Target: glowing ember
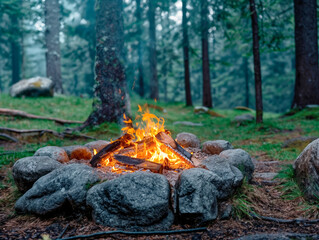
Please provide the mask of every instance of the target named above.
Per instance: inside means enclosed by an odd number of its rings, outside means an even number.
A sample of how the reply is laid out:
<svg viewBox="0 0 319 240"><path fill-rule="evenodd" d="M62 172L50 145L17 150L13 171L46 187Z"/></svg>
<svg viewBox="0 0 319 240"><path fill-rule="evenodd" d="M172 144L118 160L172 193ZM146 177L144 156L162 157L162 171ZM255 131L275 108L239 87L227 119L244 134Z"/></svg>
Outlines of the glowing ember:
<svg viewBox="0 0 319 240"><path fill-rule="evenodd" d="M125 134L131 136L127 139L125 139L125 148L123 145L113 153L106 156L101 160L101 166L111 167L113 172L134 171L134 167L119 164L114 157L115 154L119 154L125 156L136 159L141 159L163 165L164 168L173 169L187 169L193 167L193 164L182 155L184 154L179 154L178 151L174 151L169 144L166 144L160 141L159 135L163 134L171 139L170 134L164 127L164 118L159 118L153 114L147 109L143 112L141 106L138 105L138 114L136 118L137 122L133 124L132 120L127 118L124 113L124 122L127 126L123 128L122 127L123 137ZM96 150L93 154L96 155Z"/></svg>

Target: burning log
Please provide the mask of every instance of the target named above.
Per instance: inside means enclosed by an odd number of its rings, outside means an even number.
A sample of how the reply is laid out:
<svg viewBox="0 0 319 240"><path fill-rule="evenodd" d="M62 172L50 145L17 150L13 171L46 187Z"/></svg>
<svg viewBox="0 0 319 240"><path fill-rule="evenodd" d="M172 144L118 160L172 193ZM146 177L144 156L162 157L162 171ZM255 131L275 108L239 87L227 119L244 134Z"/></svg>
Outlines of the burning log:
<svg viewBox="0 0 319 240"><path fill-rule="evenodd" d="M132 136L128 134L126 134L109 144L100 151L95 155L92 158L90 162L91 166L93 167L97 167L97 165L101 160L109 155L110 155L120 148L126 146L128 141L132 139Z"/></svg>
<svg viewBox="0 0 319 240"><path fill-rule="evenodd" d="M161 164L148 161L144 160L145 159L134 158L127 156L116 154L112 156L115 157L113 158L121 164L133 166L137 168L149 169L151 171L155 173L162 173L163 171L163 165Z"/></svg>

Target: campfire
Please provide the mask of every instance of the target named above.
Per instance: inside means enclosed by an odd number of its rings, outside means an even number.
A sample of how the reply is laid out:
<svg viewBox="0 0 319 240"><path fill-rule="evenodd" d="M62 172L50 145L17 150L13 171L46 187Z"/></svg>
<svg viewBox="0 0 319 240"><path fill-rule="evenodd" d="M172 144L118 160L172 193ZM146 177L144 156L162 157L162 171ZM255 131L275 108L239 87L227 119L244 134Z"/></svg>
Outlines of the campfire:
<svg viewBox="0 0 319 240"><path fill-rule="evenodd" d="M170 132L164 128L164 124L165 122L163 118L159 118L155 115L149 112L147 108L143 111L140 105L139 108L135 123L124 115L124 122L127 126L122 129L123 135L109 144L98 152L94 151L94 155L90 162L93 167L110 167L112 172L132 172L138 170L149 170L156 173L162 173L164 169L176 170L183 169L188 169L194 167L194 164L191 159L192 155L176 142L171 136Z"/></svg>

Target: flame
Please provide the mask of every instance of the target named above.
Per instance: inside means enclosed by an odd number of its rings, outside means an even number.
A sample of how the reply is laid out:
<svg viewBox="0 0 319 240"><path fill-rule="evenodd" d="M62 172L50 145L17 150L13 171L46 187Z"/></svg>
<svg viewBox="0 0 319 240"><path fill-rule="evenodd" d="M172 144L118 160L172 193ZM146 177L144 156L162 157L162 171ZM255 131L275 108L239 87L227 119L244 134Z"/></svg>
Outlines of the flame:
<svg viewBox="0 0 319 240"><path fill-rule="evenodd" d="M164 168L175 169L185 169L193 167L189 164L179 156L170 150L168 146L164 144L157 140L156 135L161 132L166 132L164 133L171 134L165 129L164 125L165 121L163 117L158 117L150 112L147 108L143 111L141 106L138 104L138 114L135 119L140 121L135 123L135 129L132 120L128 118L124 113L123 116L123 122L127 125L121 129L124 134L128 134L132 136L132 140L127 143L133 150L128 154L124 154L134 158L138 158L157 163L162 164ZM118 164L117 164L112 155L105 158L101 160L101 165L111 167L111 171L120 173L124 171L127 172L131 172L131 170L127 170ZM123 148L122 146L115 154L121 151Z"/></svg>

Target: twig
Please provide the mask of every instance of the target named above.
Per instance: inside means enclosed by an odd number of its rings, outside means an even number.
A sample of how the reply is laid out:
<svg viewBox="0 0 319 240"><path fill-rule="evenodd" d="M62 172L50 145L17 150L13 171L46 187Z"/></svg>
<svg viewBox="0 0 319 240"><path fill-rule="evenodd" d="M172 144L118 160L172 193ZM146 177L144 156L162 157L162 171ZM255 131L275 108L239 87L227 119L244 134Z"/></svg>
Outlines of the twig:
<svg viewBox="0 0 319 240"><path fill-rule="evenodd" d="M68 223L66 226L59 236L58 239L62 238L62 237L66 231L69 225Z"/></svg>
<svg viewBox="0 0 319 240"><path fill-rule="evenodd" d="M207 228L201 227L203 228L184 229L180 230L160 231L140 232L133 232L117 230L118 231L113 231L99 232L87 235L80 235L69 237L68 237L61 239L59 238L55 240L66 240L79 239L83 239L95 237L100 237L108 235L118 234L131 235L163 235L178 234L194 232L202 232L207 231Z"/></svg>
<svg viewBox="0 0 319 240"><path fill-rule="evenodd" d="M44 120L55 121L56 123L65 124L79 123L80 124L84 122L80 121L67 120L51 117L47 117L31 114L25 112L20 110L12 109L0 108L0 115L11 116L15 116L27 118L32 119L39 119Z"/></svg>

